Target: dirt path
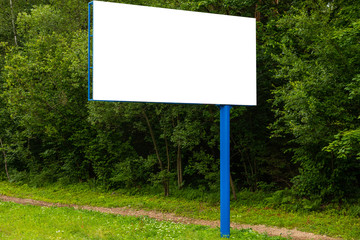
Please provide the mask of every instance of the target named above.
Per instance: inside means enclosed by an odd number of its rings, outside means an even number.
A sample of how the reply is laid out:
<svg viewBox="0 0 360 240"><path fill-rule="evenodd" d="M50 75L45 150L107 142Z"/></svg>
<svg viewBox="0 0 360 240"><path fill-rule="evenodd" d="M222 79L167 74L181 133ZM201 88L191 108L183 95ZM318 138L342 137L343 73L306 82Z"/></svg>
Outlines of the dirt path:
<svg viewBox="0 0 360 240"><path fill-rule="evenodd" d="M162 221L170 221L174 222L187 224L206 225L212 227L216 227L220 226L220 221L214 221L195 219L184 217L178 216L172 213L162 213L157 211L137 210L125 207L119 208L94 207L90 206L70 205L55 203L51 203L29 199L24 199L0 195L0 201L8 201L17 203L22 204L26 204L39 206L52 207L71 207L75 209L80 209L103 212L106 213L123 215L130 216L147 216L154 219ZM274 227L270 227L263 225L252 225L232 223L230 227L238 229L246 228L250 228L255 231L261 233L266 233L270 236L277 236L290 237L295 240L305 240L309 239L320 240L338 240L338 238L333 238L322 235L316 235L312 233L302 232L295 229L290 229Z"/></svg>

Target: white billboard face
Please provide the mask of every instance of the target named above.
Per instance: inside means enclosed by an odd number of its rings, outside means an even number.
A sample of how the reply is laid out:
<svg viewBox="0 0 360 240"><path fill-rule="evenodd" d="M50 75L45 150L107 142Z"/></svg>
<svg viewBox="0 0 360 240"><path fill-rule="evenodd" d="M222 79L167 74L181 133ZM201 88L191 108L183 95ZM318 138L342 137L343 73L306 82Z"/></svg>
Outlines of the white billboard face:
<svg viewBox="0 0 360 240"><path fill-rule="evenodd" d="M233 105L256 105L256 24L255 19L249 18L167 9L94 1L93 6L93 100L177 103L212 104Z"/></svg>

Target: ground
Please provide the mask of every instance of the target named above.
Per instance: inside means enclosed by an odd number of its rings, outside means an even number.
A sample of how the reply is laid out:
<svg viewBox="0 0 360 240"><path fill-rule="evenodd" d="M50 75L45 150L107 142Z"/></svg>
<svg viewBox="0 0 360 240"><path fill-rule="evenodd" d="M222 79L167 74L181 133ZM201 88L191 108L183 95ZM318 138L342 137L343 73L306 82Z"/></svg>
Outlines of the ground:
<svg viewBox="0 0 360 240"><path fill-rule="evenodd" d="M11 197L2 195L0 195L0 201L9 201L21 204L29 204L38 206L51 207L71 207L75 209L83 209L93 211L97 211L106 213L123 215L132 216L147 216L154 219L161 221L170 221L180 223L188 224L205 225L213 227L217 227L221 225L219 221L213 221L196 219L178 216L172 213L164 213L156 211L138 210L133 209L124 207L120 208L116 208L96 207L90 206L68 205L56 203L52 203L41 201ZM262 233L266 233L270 236L277 236L290 237L295 240L304 240L308 239L321 240L336 240L339 238L333 238L326 236L321 235L317 235L310 233L299 231L295 229L290 229L274 227L271 227L263 225L254 225L240 224L232 223L230 227L239 229L244 228L250 228L257 232Z"/></svg>

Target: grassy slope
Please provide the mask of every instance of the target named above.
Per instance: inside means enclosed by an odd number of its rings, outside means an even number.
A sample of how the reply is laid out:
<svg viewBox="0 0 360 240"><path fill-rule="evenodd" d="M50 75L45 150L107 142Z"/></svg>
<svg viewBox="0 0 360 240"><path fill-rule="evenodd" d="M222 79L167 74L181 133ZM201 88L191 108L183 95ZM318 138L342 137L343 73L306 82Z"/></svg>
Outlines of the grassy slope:
<svg viewBox="0 0 360 240"><path fill-rule="evenodd" d="M81 185L66 187L53 186L44 188L31 188L26 185L18 186L4 182L0 182L0 194L25 198L29 198L51 202L110 207L119 207L126 206L139 209L145 209L176 213L182 216L211 220L217 220L219 217L219 208L217 204L211 204L194 200L189 200L171 197L167 198L157 195L129 195L117 192L113 193L99 190L91 190L87 185ZM348 239L360 239L360 222L358 218L342 214L334 210L330 210L321 212L288 212L278 209L252 206L244 201L244 205L238 204L232 206L231 213L231 221L239 223L256 224L262 224L290 228L296 228L300 230L310 232Z"/></svg>

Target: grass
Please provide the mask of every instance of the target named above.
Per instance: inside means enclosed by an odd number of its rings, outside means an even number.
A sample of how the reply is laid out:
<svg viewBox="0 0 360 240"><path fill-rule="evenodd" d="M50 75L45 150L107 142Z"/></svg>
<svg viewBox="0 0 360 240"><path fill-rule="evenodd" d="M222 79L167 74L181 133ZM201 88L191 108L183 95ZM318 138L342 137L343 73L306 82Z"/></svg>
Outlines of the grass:
<svg viewBox="0 0 360 240"><path fill-rule="evenodd" d="M136 209L140 209L155 210L165 212L172 212L182 216L201 219L212 220L219 220L219 205L215 202L205 202L197 200L191 200L178 196L165 198L161 195L152 194L136 194L130 195L120 191L111 192L89 187L88 185L84 184L69 186L63 186L55 185L42 188L33 188L26 185L19 186L5 182L0 182L0 194L24 198L30 198L50 202L57 202L67 204L72 204L111 207L122 207L126 206ZM261 205L259 200L253 199L253 202L244 200L254 198L248 192L245 192L239 197L245 199L232 203L231 212L231 221L236 223L257 224L290 228L296 228L299 230L348 239L360 239L360 221L357 215L353 216L344 211L331 208L321 211L288 211ZM257 200L259 203L255 204Z"/></svg>
<svg viewBox="0 0 360 240"><path fill-rule="evenodd" d="M0 202L0 239L83 239L169 239L221 239L219 235L219 230L210 228L205 226L179 224L165 221L159 222L146 217L135 217L115 215L83 210L76 210L72 208L51 208L17 204L9 202ZM246 239L275 240L286 239L279 237L270 237L264 234L260 235L247 228L246 230L231 230L231 234L230 239Z"/></svg>

